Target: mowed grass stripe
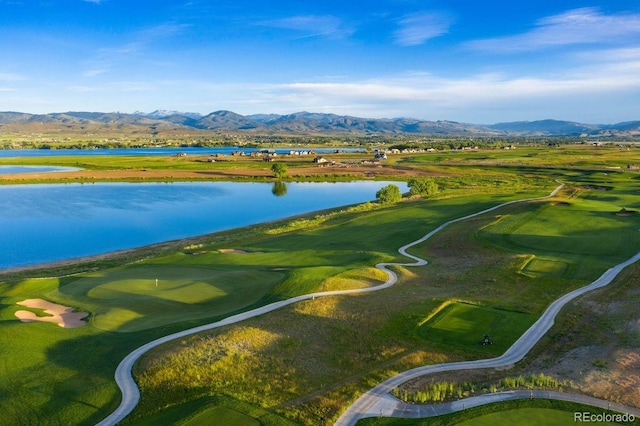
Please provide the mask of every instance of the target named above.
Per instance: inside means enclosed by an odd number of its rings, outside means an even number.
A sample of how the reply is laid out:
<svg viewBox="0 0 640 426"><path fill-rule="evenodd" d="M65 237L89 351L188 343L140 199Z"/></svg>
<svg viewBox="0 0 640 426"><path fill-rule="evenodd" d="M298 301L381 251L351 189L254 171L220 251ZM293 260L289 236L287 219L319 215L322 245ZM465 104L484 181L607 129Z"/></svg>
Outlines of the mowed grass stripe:
<svg viewBox="0 0 640 426"><path fill-rule="evenodd" d="M507 349L534 323L537 318L535 315L480 306L464 303L452 303L445 306L430 319L418 328L418 334L428 340L458 347L465 347L476 351L481 345L480 343L486 333L494 340L492 345L483 347L489 353L501 354Z"/></svg>

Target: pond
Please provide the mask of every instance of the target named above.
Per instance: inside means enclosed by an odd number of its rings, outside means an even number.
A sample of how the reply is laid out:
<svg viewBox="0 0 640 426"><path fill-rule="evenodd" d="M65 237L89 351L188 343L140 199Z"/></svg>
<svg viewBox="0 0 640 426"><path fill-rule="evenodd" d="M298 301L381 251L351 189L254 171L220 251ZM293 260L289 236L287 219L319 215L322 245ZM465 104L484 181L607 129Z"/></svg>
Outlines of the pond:
<svg viewBox="0 0 640 426"><path fill-rule="evenodd" d="M83 169L71 167L51 166L6 166L2 165L0 168L0 174L14 174L25 173L62 172L77 171Z"/></svg>
<svg viewBox="0 0 640 426"><path fill-rule="evenodd" d="M332 183L257 183L223 182L51 184L47 185L20 185L0 186L0 269L98 254L254 224L324 209L375 200L375 193L390 182L374 181L357 181ZM407 191L406 183L396 182L403 192Z"/></svg>

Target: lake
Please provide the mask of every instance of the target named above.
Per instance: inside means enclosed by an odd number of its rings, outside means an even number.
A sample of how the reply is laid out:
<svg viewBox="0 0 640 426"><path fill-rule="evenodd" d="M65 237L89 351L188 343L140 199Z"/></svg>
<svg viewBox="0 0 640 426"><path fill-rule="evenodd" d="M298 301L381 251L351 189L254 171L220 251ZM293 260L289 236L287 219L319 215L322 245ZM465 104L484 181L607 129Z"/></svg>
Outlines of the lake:
<svg viewBox="0 0 640 426"><path fill-rule="evenodd" d="M389 183L378 181L358 181L331 183L285 183L198 182L156 183L112 183L21 185L0 186L0 269L92 255L229 229L278 219L319 210L374 200L376 191ZM405 193L408 189L405 183L394 182Z"/></svg>

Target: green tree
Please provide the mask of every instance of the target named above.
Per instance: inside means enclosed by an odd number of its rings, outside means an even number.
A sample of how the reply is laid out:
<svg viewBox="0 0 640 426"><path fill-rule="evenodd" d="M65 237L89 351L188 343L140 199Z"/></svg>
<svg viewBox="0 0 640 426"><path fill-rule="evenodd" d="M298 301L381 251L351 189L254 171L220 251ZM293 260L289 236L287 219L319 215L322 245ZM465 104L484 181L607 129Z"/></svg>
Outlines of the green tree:
<svg viewBox="0 0 640 426"><path fill-rule="evenodd" d="M402 197L402 195L398 186L394 184L390 184L378 190L376 194L376 198L383 204L390 204L398 202Z"/></svg>
<svg viewBox="0 0 640 426"><path fill-rule="evenodd" d="M439 190L437 183L433 179L427 178L410 178L407 183L410 190L410 194L412 195L427 196L436 194Z"/></svg>
<svg viewBox="0 0 640 426"><path fill-rule="evenodd" d="M275 178L280 179L286 176L288 169L286 165L287 164L279 163L275 163L271 166L271 170L274 175Z"/></svg>

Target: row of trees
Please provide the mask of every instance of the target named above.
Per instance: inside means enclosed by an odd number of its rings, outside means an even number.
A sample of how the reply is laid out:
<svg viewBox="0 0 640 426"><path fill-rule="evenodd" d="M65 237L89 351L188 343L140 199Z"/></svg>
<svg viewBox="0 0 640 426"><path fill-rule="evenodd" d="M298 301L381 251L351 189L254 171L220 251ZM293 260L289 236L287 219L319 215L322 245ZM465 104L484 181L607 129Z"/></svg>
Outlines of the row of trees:
<svg viewBox="0 0 640 426"><path fill-rule="evenodd" d="M439 190L438 184L432 178L412 178L408 180L408 186L410 190L410 195L415 196L427 197L436 194ZM389 184L376 192L376 198L383 204L392 204L397 202L403 197L399 187L394 184ZM282 188L283 184L279 180L285 177L288 172L287 164L281 163L275 163L271 166L271 170L274 176L278 181L276 183L279 188L274 187L274 194L277 192L283 193ZM284 193L287 193L285 188Z"/></svg>

